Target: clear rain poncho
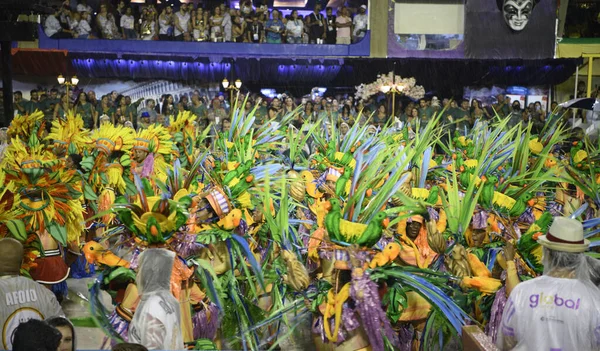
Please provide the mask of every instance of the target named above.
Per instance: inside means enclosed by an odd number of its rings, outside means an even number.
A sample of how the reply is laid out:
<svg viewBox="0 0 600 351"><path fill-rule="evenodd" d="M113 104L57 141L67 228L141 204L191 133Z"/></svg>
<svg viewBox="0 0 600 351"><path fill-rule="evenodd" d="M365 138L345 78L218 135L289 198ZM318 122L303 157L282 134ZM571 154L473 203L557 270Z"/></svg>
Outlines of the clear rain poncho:
<svg viewBox="0 0 600 351"><path fill-rule="evenodd" d="M544 248L543 260L544 266L544 275L540 277L521 283L514 288L505 306L497 342L497 346L502 350L600 350L600 290L593 281L597 276L595 261L592 261L582 253L561 252Z"/></svg>
<svg viewBox="0 0 600 351"><path fill-rule="evenodd" d="M147 249L140 256L140 261L136 281L141 299L129 328L129 334L130 342L139 343L151 350L184 350L184 346L180 323L180 308L179 303L172 295L170 289L170 281L175 255L174 253L165 249Z"/></svg>

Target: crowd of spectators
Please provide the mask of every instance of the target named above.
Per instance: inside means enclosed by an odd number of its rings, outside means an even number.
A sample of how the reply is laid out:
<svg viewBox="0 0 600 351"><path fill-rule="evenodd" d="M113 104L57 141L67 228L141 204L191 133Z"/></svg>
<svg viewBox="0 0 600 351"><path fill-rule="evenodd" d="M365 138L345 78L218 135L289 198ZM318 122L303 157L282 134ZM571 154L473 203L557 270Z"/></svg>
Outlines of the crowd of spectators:
<svg viewBox="0 0 600 351"><path fill-rule="evenodd" d="M182 3L176 8L169 4L162 6L129 4L120 0L116 8L112 8L106 3L101 3L98 9L91 8L85 0L79 0L75 9L66 4L55 9L55 13L47 16L43 23L46 36L55 39L75 38L86 39L99 38L103 39L197 41L261 43L303 43L326 44L350 44L361 40L366 34L368 27L367 5L362 5L358 8L340 7L335 10L328 6L324 12L321 4L317 3L311 13L303 17L295 9L283 17L281 10L268 8L267 0L263 0L259 6L254 6L251 0L240 1L239 9L228 7L224 4L211 8L198 7L194 8L193 4Z"/></svg>
<svg viewBox="0 0 600 351"><path fill-rule="evenodd" d="M441 114L440 126L451 132L468 130L478 121L486 122L494 119L496 115L502 118L510 115L509 128L519 123L532 125L534 132L543 129L548 114L556 109L557 105L554 101L548 109L539 102L531 103L524 107L519 100L511 101L508 96L499 95L494 98L495 103L485 106L478 99L460 99L456 100L445 98L440 100L436 97L415 101L398 99L393 110L390 105L390 101L380 94L365 100L357 100L351 95L320 96L296 98L286 93L270 98L255 93L241 92L233 96L239 105L243 104L242 113L246 114L253 112L257 124L279 119L285 114L295 112L296 117L293 123L298 127L304 123L323 118L343 129L349 128L356 123L368 123L378 127L386 124L402 122L414 128L422 128L432 120L434 115ZM47 121L64 118L67 111L74 109L83 118L85 127L92 129L98 127L103 121L140 128L156 123L167 126L171 118L175 118L181 112L189 111L197 117L198 128L204 128L210 124L219 129L228 129L232 103L223 93L211 98L194 89L178 95L166 94L157 99L149 97L132 101L131 96L121 95L116 90L99 98L93 90L85 91L79 88L70 92L70 98L54 89L47 91L43 89L30 91L30 100L23 99L23 94L19 90L14 93L14 113L29 114L37 110L43 111ZM572 117L566 113L565 118Z"/></svg>

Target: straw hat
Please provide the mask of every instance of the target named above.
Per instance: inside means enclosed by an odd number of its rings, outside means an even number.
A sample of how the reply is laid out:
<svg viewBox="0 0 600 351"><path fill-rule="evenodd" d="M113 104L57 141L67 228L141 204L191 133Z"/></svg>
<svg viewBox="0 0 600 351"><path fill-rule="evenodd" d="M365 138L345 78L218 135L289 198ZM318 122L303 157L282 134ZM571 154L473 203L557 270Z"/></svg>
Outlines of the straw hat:
<svg viewBox="0 0 600 351"><path fill-rule="evenodd" d="M586 251L589 247L591 241L584 239L583 226L579 221L565 217L555 217L547 235L540 236L538 239L538 243L543 246L553 250L567 252L572 252L576 253Z"/></svg>

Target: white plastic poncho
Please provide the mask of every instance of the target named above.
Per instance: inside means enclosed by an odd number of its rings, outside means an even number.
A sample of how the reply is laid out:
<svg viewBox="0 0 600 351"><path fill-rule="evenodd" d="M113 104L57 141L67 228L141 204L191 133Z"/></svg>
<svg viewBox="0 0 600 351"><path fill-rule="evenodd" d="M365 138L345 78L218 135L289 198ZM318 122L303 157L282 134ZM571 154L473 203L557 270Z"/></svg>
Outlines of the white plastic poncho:
<svg viewBox="0 0 600 351"><path fill-rule="evenodd" d="M180 309L178 301L173 297L170 291L170 280L175 254L165 249L148 249L140 255L140 263L136 281L141 298L129 328L129 334L130 342L139 343L151 350L184 350L184 346L180 322Z"/></svg>
<svg viewBox="0 0 600 351"><path fill-rule="evenodd" d="M575 254L544 249L544 272L555 276L557 272L571 272L570 278L562 278L546 275L521 283L514 288L505 306L496 346L503 350L600 350L600 289L592 283L591 265L583 253Z"/></svg>

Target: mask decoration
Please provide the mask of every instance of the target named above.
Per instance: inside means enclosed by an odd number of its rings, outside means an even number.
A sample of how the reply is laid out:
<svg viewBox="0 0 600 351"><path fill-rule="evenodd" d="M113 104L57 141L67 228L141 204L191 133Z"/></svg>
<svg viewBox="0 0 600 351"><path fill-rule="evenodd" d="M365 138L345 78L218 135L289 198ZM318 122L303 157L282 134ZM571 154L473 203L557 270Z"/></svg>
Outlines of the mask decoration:
<svg viewBox="0 0 600 351"><path fill-rule="evenodd" d="M535 6L540 0L496 0L498 8L501 12L506 23L513 31L517 32L521 31L526 27Z"/></svg>

